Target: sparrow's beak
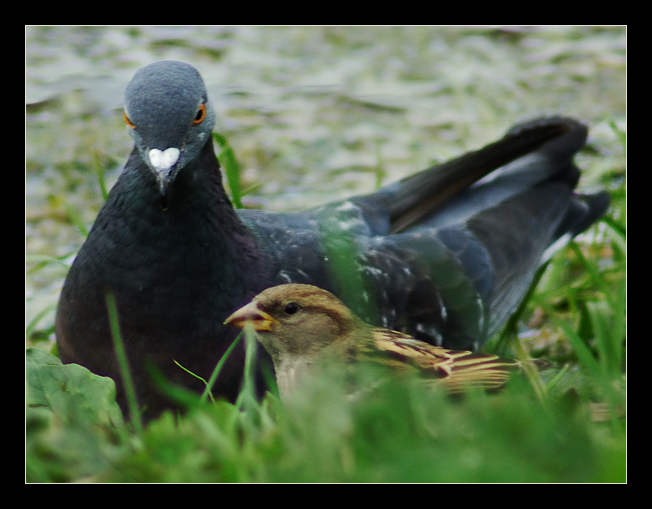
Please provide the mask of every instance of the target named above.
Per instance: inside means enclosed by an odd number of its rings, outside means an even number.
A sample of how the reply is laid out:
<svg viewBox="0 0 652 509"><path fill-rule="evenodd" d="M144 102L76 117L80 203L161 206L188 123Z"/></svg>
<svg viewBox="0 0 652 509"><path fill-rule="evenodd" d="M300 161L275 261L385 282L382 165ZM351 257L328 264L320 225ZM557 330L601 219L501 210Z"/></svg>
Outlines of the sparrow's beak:
<svg viewBox="0 0 652 509"><path fill-rule="evenodd" d="M226 319L224 323L236 327L243 329L246 323L251 323L255 331L270 331L273 324L278 323L278 321L268 314L258 308L256 302L251 302L235 312Z"/></svg>

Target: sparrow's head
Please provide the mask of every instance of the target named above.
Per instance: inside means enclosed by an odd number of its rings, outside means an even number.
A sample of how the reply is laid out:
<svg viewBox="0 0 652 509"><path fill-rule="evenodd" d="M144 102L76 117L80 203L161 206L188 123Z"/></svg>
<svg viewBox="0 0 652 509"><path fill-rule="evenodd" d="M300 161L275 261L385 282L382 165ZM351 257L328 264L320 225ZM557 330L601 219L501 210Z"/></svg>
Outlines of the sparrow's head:
<svg viewBox="0 0 652 509"><path fill-rule="evenodd" d="M275 360L285 356L309 356L318 354L329 347L339 347L346 348L346 343L352 339L351 335L364 323L337 298L329 292L311 285L299 284L285 284L265 290L255 297L251 302L228 317L225 323L242 329L249 322L257 332L259 340Z"/></svg>

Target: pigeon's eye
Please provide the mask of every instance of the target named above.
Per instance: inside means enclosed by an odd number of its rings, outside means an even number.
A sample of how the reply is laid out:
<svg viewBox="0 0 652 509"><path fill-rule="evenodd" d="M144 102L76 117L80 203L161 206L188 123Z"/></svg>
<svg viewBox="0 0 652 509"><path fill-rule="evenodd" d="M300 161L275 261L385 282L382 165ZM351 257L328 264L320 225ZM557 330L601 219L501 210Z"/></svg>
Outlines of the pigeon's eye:
<svg viewBox="0 0 652 509"><path fill-rule="evenodd" d="M123 117L126 124L128 126L133 129L136 129L136 127L129 118L126 113L127 112L123 112Z"/></svg>
<svg viewBox="0 0 652 509"><path fill-rule="evenodd" d="M204 119L206 115L206 108L205 104L202 103L199 109L193 122L194 124L198 124L201 123Z"/></svg>
<svg viewBox="0 0 652 509"><path fill-rule="evenodd" d="M284 312L289 315L292 315L299 311L300 307L296 302L290 301L292 302L287 303L284 309Z"/></svg>

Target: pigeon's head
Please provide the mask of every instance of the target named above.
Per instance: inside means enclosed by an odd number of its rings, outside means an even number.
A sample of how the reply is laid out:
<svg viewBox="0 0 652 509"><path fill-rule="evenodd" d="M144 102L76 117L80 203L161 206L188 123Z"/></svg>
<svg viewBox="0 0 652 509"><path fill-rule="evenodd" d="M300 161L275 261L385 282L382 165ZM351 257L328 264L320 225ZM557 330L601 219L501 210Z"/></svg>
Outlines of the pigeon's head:
<svg viewBox="0 0 652 509"><path fill-rule="evenodd" d="M142 158L155 175L161 195L165 197L169 187L180 170L197 156L211 135L215 122L215 114L209 102L204 83L197 69L186 63L175 61L161 61L146 66L137 71L125 91L125 101L124 118Z"/></svg>

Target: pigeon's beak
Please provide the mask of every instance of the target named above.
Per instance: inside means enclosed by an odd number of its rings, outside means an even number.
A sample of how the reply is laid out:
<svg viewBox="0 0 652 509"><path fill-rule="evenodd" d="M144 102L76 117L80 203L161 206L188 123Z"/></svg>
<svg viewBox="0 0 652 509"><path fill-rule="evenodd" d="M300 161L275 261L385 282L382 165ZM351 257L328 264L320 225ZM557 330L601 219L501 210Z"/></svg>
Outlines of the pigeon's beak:
<svg viewBox="0 0 652 509"><path fill-rule="evenodd" d="M251 323L255 331L270 331L273 324L279 323L277 320L267 313L259 309L256 302L252 302L238 310L228 317L224 323L236 327L243 329L246 323Z"/></svg>
<svg viewBox="0 0 652 509"><path fill-rule="evenodd" d="M163 151L156 149L151 149L148 153L149 164L153 171L157 180L162 198L167 198L168 188L177 172L177 165L179 161L180 154L180 150L173 147Z"/></svg>

